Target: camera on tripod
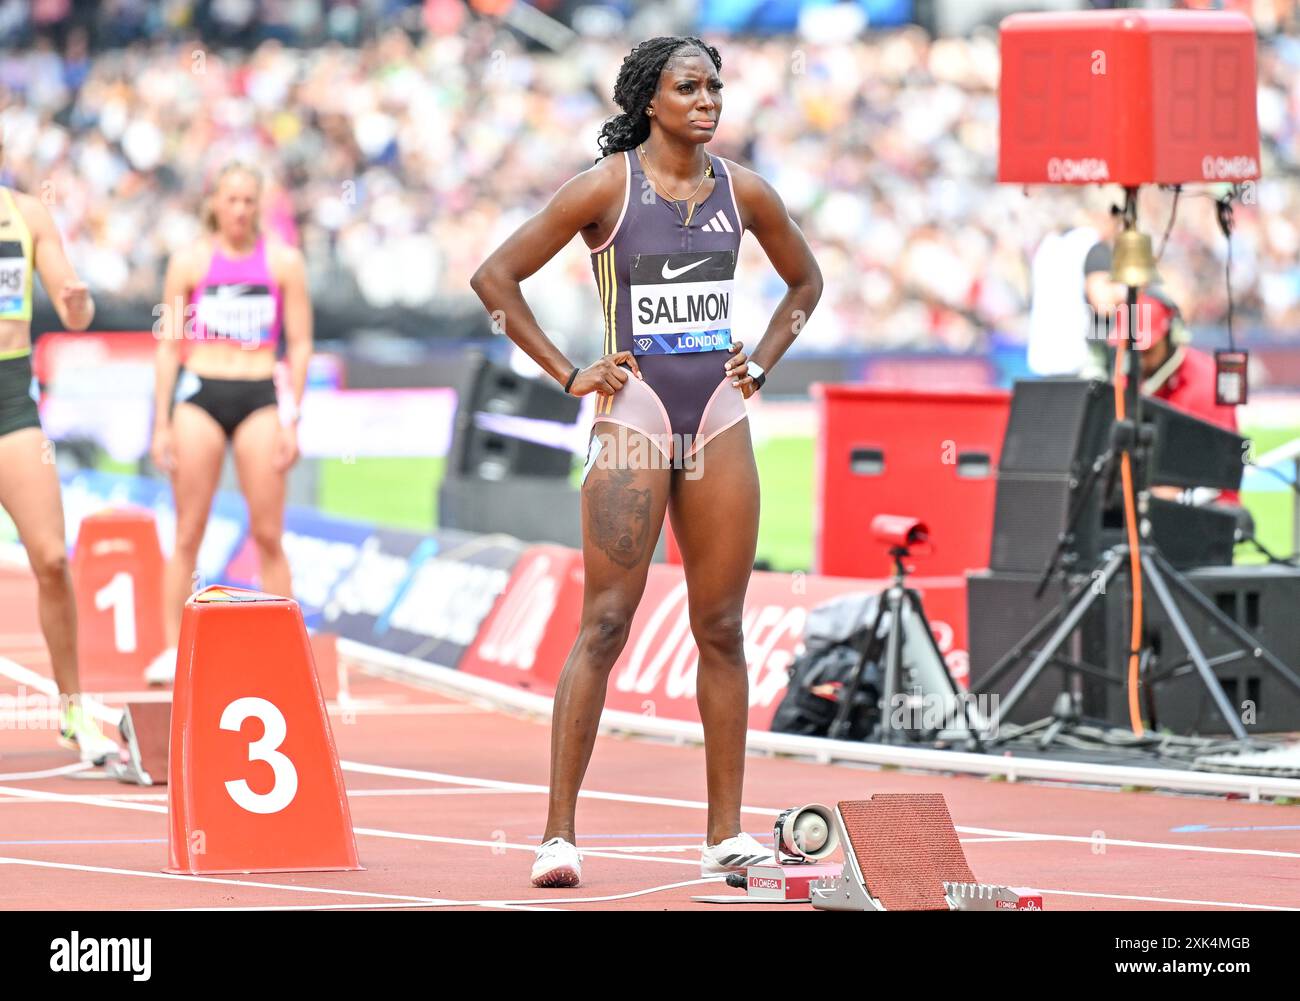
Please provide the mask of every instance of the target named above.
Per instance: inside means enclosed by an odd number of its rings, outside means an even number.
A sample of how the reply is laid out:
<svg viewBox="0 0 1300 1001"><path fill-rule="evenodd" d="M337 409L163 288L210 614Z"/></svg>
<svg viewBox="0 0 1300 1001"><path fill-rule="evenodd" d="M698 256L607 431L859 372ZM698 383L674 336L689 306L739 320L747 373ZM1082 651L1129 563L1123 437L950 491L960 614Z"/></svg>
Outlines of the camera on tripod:
<svg viewBox="0 0 1300 1001"><path fill-rule="evenodd" d="M896 555L894 550L902 550L901 556L911 555L912 546L929 545L929 552L933 552L933 546L929 542L929 530L925 523L919 519L906 516L887 514L879 514L873 518L870 527L871 533L877 541L890 547L890 555Z"/></svg>
<svg viewBox="0 0 1300 1001"><path fill-rule="evenodd" d="M905 559L920 550L933 552L929 529L918 517L879 513L868 525L873 539L887 547L895 567L891 584L878 595L844 595L812 610L805 633L806 652L792 665L790 685L771 725L775 731L886 743L931 742L948 738L977 742L984 720L972 720L967 701L949 671L927 618L918 592L907 586Z"/></svg>

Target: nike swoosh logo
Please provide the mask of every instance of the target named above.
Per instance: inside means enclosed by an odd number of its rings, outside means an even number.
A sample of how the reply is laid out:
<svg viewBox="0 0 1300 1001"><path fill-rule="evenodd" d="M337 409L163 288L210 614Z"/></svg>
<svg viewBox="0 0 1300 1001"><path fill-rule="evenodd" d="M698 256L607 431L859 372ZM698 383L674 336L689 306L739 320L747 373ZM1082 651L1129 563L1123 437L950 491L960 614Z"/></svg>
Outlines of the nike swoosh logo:
<svg viewBox="0 0 1300 1001"><path fill-rule="evenodd" d="M704 258L686 266L676 269L671 269L667 261L664 264L661 273L664 279L669 280L681 275L701 265L712 258Z"/></svg>
<svg viewBox="0 0 1300 1001"><path fill-rule="evenodd" d="M216 291L219 298L236 298L241 297L248 291L251 286L247 283L240 283L238 284L217 286Z"/></svg>

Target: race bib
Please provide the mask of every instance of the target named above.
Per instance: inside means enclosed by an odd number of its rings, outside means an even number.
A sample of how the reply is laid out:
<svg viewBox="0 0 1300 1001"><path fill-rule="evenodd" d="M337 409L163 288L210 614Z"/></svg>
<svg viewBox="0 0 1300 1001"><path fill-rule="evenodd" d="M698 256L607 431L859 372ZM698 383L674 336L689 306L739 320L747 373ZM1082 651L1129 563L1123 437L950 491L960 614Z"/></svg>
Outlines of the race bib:
<svg viewBox="0 0 1300 1001"><path fill-rule="evenodd" d="M19 313L23 308L29 273L28 263L20 241L1 241L0 246L0 314Z"/></svg>
<svg viewBox="0 0 1300 1001"><path fill-rule="evenodd" d="M232 283L206 287L198 304L197 319L204 329L206 338L226 338L253 343L268 338L276 313L275 300L266 284Z"/></svg>
<svg viewBox="0 0 1300 1001"><path fill-rule="evenodd" d="M633 352L638 355L689 353L726 350L732 341L730 321L734 279L735 251L702 252L694 253L633 255L630 271Z"/></svg>

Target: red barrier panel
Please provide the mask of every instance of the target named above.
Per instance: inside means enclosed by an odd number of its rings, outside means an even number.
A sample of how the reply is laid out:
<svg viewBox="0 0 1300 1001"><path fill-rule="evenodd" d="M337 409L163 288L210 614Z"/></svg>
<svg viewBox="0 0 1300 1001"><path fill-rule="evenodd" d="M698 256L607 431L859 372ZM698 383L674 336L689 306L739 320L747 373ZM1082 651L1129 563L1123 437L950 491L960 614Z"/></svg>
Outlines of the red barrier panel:
<svg viewBox="0 0 1300 1001"><path fill-rule="evenodd" d="M461 658L460 669L476 675L548 695L552 694L579 628L583 593L583 565L580 551L556 545L531 546L516 563L507 586L480 627L474 643Z"/></svg>
<svg viewBox="0 0 1300 1001"><path fill-rule="evenodd" d="M163 561L153 513L135 509L113 509L88 516L81 521L72 560L72 574L78 609L78 650L81 684L89 691L140 688L142 671L163 649L165 642L161 618Z"/></svg>
<svg viewBox="0 0 1300 1001"><path fill-rule="evenodd" d="M461 670L545 695L552 695L579 628L582 597L581 555L557 546L534 546L519 560L508 586L459 666ZM690 630L682 568L658 563L650 568L646 589L631 626L628 643L612 671L606 702L607 708L697 722L696 689L698 650ZM751 577L742 617L750 679L749 728L767 730L786 687L788 667L801 643L808 610L837 595L859 591L882 591L889 581L756 572ZM961 577L917 578L908 582L922 593L928 618L951 671L964 684L968 669L965 582Z"/></svg>
<svg viewBox="0 0 1300 1001"><path fill-rule="evenodd" d="M868 526L875 514L888 513L919 518L929 526L934 553L914 558L917 571L929 577L960 576L967 570L986 568L990 549L998 461L1009 413L1010 393L1003 390L959 391L918 391L888 388L816 384L812 388L819 421L815 458L814 570L821 574L870 578L888 576L892 571L886 545L873 539Z"/></svg>

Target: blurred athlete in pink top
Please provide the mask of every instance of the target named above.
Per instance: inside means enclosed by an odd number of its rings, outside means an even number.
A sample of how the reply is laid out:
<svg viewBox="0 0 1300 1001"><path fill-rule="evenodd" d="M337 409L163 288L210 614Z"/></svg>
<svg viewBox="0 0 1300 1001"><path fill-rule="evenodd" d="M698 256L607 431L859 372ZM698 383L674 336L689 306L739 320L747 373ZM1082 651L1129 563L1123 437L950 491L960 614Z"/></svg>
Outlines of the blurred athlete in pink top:
<svg viewBox="0 0 1300 1001"><path fill-rule="evenodd" d="M263 186L258 172L246 165L232 162L220 171L203 215L210 235L170 259L155 333L158 338L154 427L151 454L155 466L171 477L176 509L176 545L164 575L164 615L169 647L145 672L150 683L165 683L174 677L181 613L192 586L197 557L228 444L232 447L240 484L249 508L249 529L259 553L262 589L291 597L290 570L281 544L287 473L298 457L296 426L312 348L312 313L302 253L263 232L258 215ZM278 401L274 376L282 330L292 400Z"/></svg>

